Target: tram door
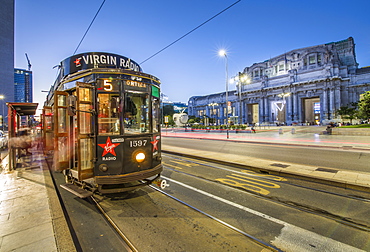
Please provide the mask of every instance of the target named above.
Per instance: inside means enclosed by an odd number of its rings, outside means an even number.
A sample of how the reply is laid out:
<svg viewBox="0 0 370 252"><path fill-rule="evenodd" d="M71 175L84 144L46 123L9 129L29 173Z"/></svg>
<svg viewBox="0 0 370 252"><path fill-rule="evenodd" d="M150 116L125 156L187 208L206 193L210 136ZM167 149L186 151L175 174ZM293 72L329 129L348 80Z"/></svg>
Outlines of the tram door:
<svg viewBox="0 0 370 252"><path fill-rule="evenodd" d="M67 117L67 99L68 93L61 91L55 91L54 100L54 110L53 108L54 116L54 164L55 170L60 171L68 168L69 164L69 160L68 156L69 150L68 146Z"/></svg>
<svg viewBox="0 0 370 252"><path fill-rule="evenodd" d="M76 103L77 111L76 129L77 151L77 163L78 179L81 181L93 177L94 160L94 139L92 117L93 113L93 89L91 84L78 82L76 90L77 95L77 99Z"/></svg>
<svg viewBox="0 0 370 252"><path fill-rule="evenodd" d="M42 117L43 133L43 139L44 151L45 153L49 151L54 149L53 146L54 142L53 141L53 133L54 135L53 128L53 121L52 123L53 116L52 111L52 107L48 106L44 106L43 111Z"/></svg>

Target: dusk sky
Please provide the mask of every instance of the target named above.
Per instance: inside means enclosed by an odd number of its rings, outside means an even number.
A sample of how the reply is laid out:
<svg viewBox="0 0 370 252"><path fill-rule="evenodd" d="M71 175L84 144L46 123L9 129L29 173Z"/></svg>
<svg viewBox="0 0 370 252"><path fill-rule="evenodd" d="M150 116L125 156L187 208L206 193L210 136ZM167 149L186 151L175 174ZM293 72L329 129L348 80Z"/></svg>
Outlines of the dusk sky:
<svg viewBox="0 0 370 252"><path fill-rule="evenodd" d="M227 50L229 77L234 76L240 71L254 63L261 62L295 49L338 41L353 37L355 42L356 57L360 67L370 66L370 0L341 1L311 0L253 1L243 0L159 54L142 64L143 71L161 79L162 92L172 101L187 102L191 96L204 95L225 91L225 59L217 55L220 49ZM87 52L107 52L129 57L139 64L154 54L237 1L235 0L189 0L185 1L171 0L137 0L133 1L115 0L106 0L104 5L76 54ZM46 95L40 90L49 90L57 75L57 69L52 68L64 59L72 56L85 32L103 1L99 0L57 1L25 0L16 0L15 23L15 67L27 69L26 52L31 60L34 86L34 101L42 108ZM235 85L228 88L235 89Z"/></svg>

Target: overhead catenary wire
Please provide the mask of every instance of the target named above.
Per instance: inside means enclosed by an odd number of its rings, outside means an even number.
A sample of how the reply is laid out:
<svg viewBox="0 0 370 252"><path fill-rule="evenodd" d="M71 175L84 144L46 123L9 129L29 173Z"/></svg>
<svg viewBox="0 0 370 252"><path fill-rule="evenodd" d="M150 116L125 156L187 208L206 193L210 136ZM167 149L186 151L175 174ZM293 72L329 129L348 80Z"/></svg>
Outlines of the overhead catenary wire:
<svg viewBox="0 0 370 252"><path fill-rule="evenodd" d="M142 64L154 57L163 51L179 41L193 32L210 21L218 16L232 7L241 1L242 0L238 0L226 8L210 18L187 33L179 38L162 49L157 52L140 63L141 64Z"/></svg>
<svg viewBox="0 0 370 252"><path fill-rule="evenodd" d="M75 54L83 41L88 32L96 18L104 4L106 0L103 0L103 1L94 17L86 31L78 45L73 54L74 56Z"/></svg>

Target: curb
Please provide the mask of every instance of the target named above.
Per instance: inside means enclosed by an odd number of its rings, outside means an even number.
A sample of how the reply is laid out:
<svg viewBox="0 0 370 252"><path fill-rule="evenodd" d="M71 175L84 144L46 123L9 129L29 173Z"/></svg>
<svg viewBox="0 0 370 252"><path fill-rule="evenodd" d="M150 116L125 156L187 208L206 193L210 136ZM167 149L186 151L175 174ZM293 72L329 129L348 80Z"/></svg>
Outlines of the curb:
<svg viewBox="0 0 370 252"><path fill-rule="evenodd" d="M169 136L163 135L160 137L167 137L189 139L211 140L214 141L221 141L236 142L241 143L258 144L279 145L291 146L304 147L326 148L329 149L344 149L344 150L348 149L364 151L370 151L370 146L369 148L365 148L349 146L342 146L324 145L304 144L287 143L283 142L276 142L256 141L239 140L229 139L222 139L214 138L198 137L194 137L174 136Z"/></svg>

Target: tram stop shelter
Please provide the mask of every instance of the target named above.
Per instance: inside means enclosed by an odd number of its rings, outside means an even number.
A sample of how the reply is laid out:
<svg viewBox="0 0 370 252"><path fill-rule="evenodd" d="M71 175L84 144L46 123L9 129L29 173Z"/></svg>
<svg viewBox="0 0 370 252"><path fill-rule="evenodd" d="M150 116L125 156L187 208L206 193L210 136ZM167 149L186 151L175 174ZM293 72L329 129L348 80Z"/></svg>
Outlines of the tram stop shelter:
<svg viewBox="0 0 370 252"><path fill-rule="evenodd" d="M9 149L8 147L9 153L9 171L15 170L17 163L16 156L20 157L20 149L15 146L11 144L16 137L18 137L18 133L20 129L21 125L21 116L30 116L35 115L37 107L38 107L38 103L19 103L11 102L6 104L8 108L8 137ZM27 125L28 128L31 125Z"/></svg>

